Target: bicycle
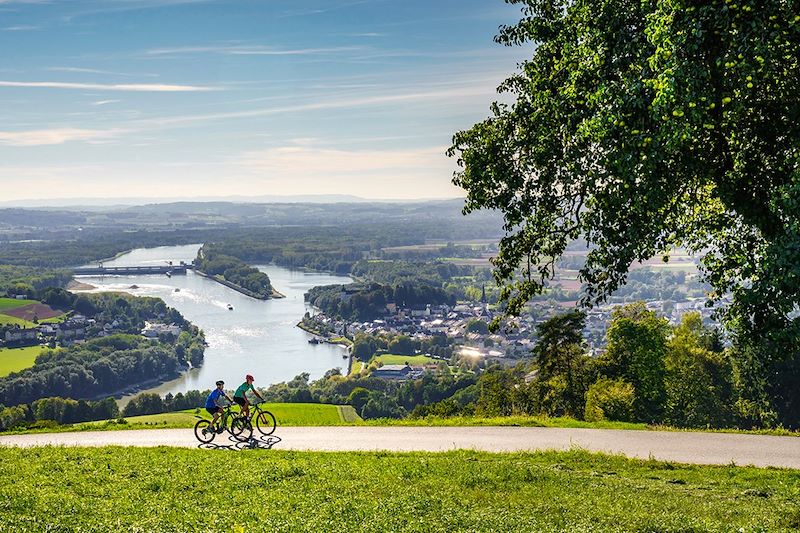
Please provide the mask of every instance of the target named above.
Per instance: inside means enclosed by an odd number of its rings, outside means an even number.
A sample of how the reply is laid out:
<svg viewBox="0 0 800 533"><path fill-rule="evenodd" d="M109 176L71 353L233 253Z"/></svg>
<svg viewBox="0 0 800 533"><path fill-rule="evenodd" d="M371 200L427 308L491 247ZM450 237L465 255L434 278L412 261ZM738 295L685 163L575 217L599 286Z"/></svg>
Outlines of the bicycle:
<svg viewBox="0 0 800 533"><path fill-rule="evenodd" d="M253 412L251 419L251 428L254 424L260 433L265 436L271 435L276 430L276 418L271 412L261 407L264 402L259 402L251 404Z"/></svg>
<svg viewBox="0 0 800 533"><path fill-rule="evenodd" d="M217 427L213 427L211 420L198 416L199 420L194 427L194 432L196 439L205 445L213 441L217 434L227 430L234 439L243 442L249 440L252 436L252 427L248 419L238 413L232 411L233 404L223 407L223 415L218 418Z"/></svg>

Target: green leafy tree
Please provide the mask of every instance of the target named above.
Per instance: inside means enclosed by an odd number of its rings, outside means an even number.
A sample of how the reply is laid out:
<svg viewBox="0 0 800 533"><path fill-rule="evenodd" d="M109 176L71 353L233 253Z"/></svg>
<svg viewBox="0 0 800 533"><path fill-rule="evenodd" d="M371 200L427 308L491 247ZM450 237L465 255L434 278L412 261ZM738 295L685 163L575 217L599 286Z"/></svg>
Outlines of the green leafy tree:
<svg viewBox="0 0 800 533"><path fill-rule="evenodd" d="M665 376L665 360L669 330L669 324L665 319L657 317L655 313L646 309L642 303L627 305L614 311L607 335L607 349L600 361L603 372L611 379L621 378L632 385L635 391L634 404L634 415L638 421L656 422L661 420L666 399Z"/></svg>
<svg viewBox="0 0 800 533"><path fill-rule="evenodd" d="M493 103L491 117L456 135L450 150L462 167L453 180L467 191L466 213L487 207L504 213L506 236L501 240L494 273L510 313L518 313L531 297L540 293L554 271L553 266L570 242L583 238L590 250L579 275L586 284L585 304L597 303L625 282L630 265L682 246L703 256L706 276L718 295L732 293L729 318L738 320L738 333L759 340L758 359L769 361L800 352L800 318L791 313L800 299L800 127L800 21L797 2L782 0L703 1L505 0L522 7L522 19L516 24L501 28L496 40L505 46L535 44L531 59L499 87L511 103Z"/></svg>
<svg viewBox="0 0 800 533"><path fill-rule="evenodd" d="M361 412L363 408L369 400L370 395L370 391L368 389L361 387L355 387L351 392L347 399L347 403L355 408L356 412Z"/></svg>
<svg viewBox="0 0 800 533"><path fill-rule="evenodd" d="M702 345L708 344L713 334L704 327L699 313L689 313L683 317L681 324L674 331L668 343L665 361L666 375L665 382L666 392L665 415L664 421L671 425L687 427L726 427L732 423L734 396L731 362L726 353L711 351Z"/></svg>

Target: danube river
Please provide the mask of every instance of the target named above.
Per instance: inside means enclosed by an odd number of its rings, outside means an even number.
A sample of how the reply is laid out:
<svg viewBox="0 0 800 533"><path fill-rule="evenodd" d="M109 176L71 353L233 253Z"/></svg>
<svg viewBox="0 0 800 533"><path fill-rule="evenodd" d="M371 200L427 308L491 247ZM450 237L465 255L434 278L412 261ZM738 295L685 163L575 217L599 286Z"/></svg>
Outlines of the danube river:
<svg viewBox="0 0 800 533"><path fill-rule="evenodd" d="M162 394L212 388L216 380L223 379L228 389L237 386L248 373L254 375L256 387L289 380L306 371L314 379L321 377L328 369L347 366L346 350L338 346L322 344L312 345L307 342L311 336L295 326L309 308L304 301L304 293L313 286L350 283L351 279L346 277L295 271L272 265L258 265L259 269L268 274L275 288L287 298L264 301L253 299L189 271L186 275L166 276L150 275L128 276L82 276L77 280L97 287L93 291L123 291L134 295L159 297L204 331L208 345L203 366L148 391ZM199 244L134 250L113 260L103 262L104 266L164 265L168 261L190 263L196 256Z"/></svg>

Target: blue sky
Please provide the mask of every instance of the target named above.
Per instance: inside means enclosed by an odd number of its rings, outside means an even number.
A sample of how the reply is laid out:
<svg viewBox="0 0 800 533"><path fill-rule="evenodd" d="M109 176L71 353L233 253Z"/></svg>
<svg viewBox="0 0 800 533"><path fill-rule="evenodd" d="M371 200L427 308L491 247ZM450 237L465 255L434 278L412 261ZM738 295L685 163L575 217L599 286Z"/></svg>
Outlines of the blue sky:
<svg viewBox="0 0 800 533"><path fill-rule="evenodd" d="M463 195L449 183L455 164L444 155L453 133L487 116L497 86L531 50L501 47L492 41L499 25L518 21L519 11L499 0L0 0L0 176L4 199L114 197L199 197L237 195L352 194L368 198L439 198Z"/></svg>

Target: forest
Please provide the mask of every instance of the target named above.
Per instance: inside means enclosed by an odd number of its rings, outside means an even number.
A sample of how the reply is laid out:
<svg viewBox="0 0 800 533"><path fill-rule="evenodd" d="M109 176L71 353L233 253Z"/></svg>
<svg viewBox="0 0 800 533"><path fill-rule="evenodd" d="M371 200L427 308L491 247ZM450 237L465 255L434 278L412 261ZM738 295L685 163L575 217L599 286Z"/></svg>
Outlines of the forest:
<svg viewBox="0 0 800 533"><path fill-rule="evenodd" d="M114 394L133 385L155 380L161 381L176 376L180 370L185 369L189 358L188 354L194 341L191 336L182 337L177 343L154 342L137 335L117 334L106 337L92 339L83 344L62 348L46 350L37 357L34 366L0 379L0 404L7 406L31 403L41 398L58 397L77 399L90 399Z"/></svg>

